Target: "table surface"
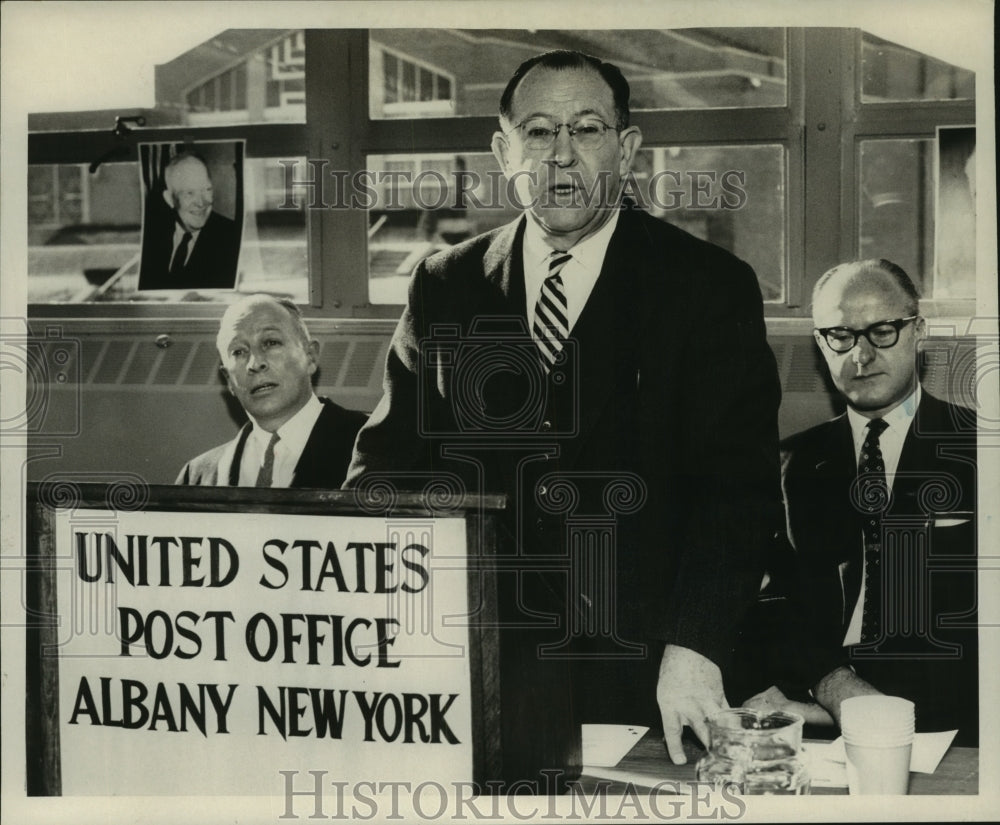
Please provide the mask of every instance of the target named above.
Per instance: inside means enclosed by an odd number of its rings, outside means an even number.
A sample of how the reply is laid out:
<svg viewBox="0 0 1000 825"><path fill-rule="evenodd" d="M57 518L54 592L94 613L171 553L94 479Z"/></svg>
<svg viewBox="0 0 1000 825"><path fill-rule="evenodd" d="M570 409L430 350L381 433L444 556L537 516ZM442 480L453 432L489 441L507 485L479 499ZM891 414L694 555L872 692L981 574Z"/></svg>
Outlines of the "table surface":
<svg viewBox="0 0 1000 825"><path fill-rule="evenodd" d="M660 732L651 730L638 742L614 768L585 768L580 780L581 791L592 792L599 782L610 793L623 792L628 782L638 786L652 787L662 782L676 782L680 786L695 780L695 764L705 752L698 744L685 739L684 745L688 763L677 767L670 760ZM979 749L953 746L946 753L934 774L911 773L910 795L976 795L979 791ZM811 794L846 795L847 788L814 787ZM678 793L685 792L679 786Z"/></svg>

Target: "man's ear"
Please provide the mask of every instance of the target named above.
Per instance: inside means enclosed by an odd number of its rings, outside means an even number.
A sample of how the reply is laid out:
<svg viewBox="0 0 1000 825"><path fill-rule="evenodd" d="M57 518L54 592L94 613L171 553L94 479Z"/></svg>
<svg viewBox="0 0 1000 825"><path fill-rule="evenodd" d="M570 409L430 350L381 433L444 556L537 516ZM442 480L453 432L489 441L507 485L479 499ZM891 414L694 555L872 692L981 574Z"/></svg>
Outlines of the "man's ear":
<svg viewBox="0 0 1000 825"><path fill-rule="evenodd" d="M318 341L314 339L309 341L305 348L309 364L309 374L314 375L318 368L318 363L320 346Z"/></svg>
<svg viewBox="0 0 1000 825"><path fill-rule="evenodd" d="M491 142L491 149L499 165L502 172L506 175L508 168L508 164L510 153L510 146L508 138L502 132L498 131L494 133Z"/></svg>
<svg viewBox="0 0 1000 825"><path fill-rule="evenodd" d="M642 137L641 132L638 127L631 126L619 134L620 150L620 165L619 174L624 178L631 169L638 151L642 142Z"/></svg>
<svg viewBox="0 0 1000 825"><path fill-rule="evenodd" d="M228 370L224 365L219 365L219 371L223 377L226 383L228 391L232 394L236 395L233 391Z"/></svg>
<svg viewBox="0 0 1000 825"><path fill-rule="evenodd" d="M815 342L817 346L822 353L823 347L823 337L818 331L814 329L812 334Z"/></svg>
<svg viewBox="0 0 1000 825"><path fill-rule="evenodd" d="M914 333L916 340L921 341L926 338L927 334L926 324L925 320L922 316L918 316L914 321Z"/></svg>
<svg viewBox="0 0 1000 825"><path fill-rule="evenodd" d="M170 190L165 188L162 193L164 199L168 206L171 210L175 209L175 205L174 200L172 194Z"/></svg>

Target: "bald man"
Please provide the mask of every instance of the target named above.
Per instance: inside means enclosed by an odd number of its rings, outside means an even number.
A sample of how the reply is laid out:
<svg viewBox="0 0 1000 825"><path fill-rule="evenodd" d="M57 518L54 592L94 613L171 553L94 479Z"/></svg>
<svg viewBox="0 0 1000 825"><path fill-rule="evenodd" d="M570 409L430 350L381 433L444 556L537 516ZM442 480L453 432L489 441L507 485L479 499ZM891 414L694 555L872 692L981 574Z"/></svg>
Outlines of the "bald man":
<svg viewBox="0 0 1000 825"><path fill-rule="evenodd" d="M319 343L311 339L295 303L265 295L249 295L228 308L221 320L216 342L228 388L242 406L249 419L236 438L193 459L183 466L176 483L185 485L281 487L338 489L344 480L357 433L367 416L316 396L312 382L318 366Z"/></svg>
<svg viewBox="0 0 1000 825"><path fill-rule="evenodd" d="M969 745L978 741L976 594L976 425L974 412L934 398L919 384L918 351L927 334L916 287L903 269L888 260L866 260L839 265L820 277L813 294L814 338L847 409L841 416L789 438L783 445L783 484L793 575L784 586L800 605L781 642L776 660L789 684L810 688L816 704L788 704L783 691L773 687L746 703L761 708L780 706L805 712L808 718L839 722L840 703L848 697L877 691L914 700L918 731L959 729L958 741Z"/></svg>
<svg viewBox="0 0 1000 825"><path fill-rule="evenodd" d="M165 169L162 197L169 209L169 224L163 227L155 218L156 210L148 207L143 242L139 289L233 289L236 280L240 240L240 232L234 221L214 211L214 187L207 164L195 153L184 153L174 157Z"/></svg>

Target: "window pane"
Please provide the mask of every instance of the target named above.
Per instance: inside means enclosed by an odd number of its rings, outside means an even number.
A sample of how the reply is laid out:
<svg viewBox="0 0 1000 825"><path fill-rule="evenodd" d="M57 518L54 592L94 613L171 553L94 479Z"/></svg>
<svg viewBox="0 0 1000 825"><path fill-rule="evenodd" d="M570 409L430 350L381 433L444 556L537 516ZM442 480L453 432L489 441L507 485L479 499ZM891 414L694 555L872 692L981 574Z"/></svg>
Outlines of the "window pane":
<svg viewBox="0 0 1000 825"><path fill-rule="evenodd" d="M652 148L640 150L633 169L636 184L632 191L637 201L651 212L705 240L727 249L750 264L756 272L765 302L783 302L785 295L785 154L781 145L709 146Z"/></svg>
<svg viewBox="0 0 1000 825"><path fill-rule="evenodd" d="M975 76L973 72L960 68L864 32L862 40L862 101L866 103L888 101L972 99L975 95Z"/></svg>
<svg viewBox="0 0 1000 825"><path fill-rule="evenodd" d="M234 70L233 73L235 80L235 92L234 109L243 110L247 108L247 69L244 62Z"/></svg>
<svg viewBox="0 0 1000 825"><path fill-rule="evenodd" d="M416 100L415 93L415 75L417 68L413 63L407 62L403 62L402 67L402 74L400 94L401 99L408 102Z"/></svg>
<svg viewBox="0 0 1000 825"><path fill-rule="evenodd" d="M925 297L933 297L934 188L933 183L933 140L869 140L860 142L860 215L859 254L861 258L886 258L900 265L912 278Z"/></svg>
<svg viewBox="0 0 1000 825"><path fill-rule="evenodd" d="M563 31L408 29L371 30L370 37L370 113L372 118L417 117L424 115L494 116L503 88L517 65L535 54L558 48L578 49L612 62L621 68L632 88L632 110L781 106L785 105L786 67L785 30L780 28ZM395 96L389 83L390 69L398 60L408 87L408 96ZM424 72L437 79L437 93L431 99L424 95ZM420 93L416 94L415 75L420 70Z"/></svg>
<svg viewBox="0 0 1000 825"><path fill-rule="evenodd" d="M423 102L429 101L434 99L434 74L422 68L419 72L419 99Z"/></svg>
<svg viewBox="0 0 1000 825"><path fill-rule="evenodd" d="M369 300L374 304L405 304L409 276L418 261L434 252L506 223L519 213L509 203L494 157L489 153L462 154L372 155L367 158L368 172L376 183L377 203L369 211L368 263L369 267Z"/></svg>
<svg viewBox="0 0 1000 825"><path fill-rule="evenodd" d="M233 72L228 72L219 77L219 109L222 111L231 111L233 107L232 92Z"/></svg>
<svg viewBox="0 0 1000 825"><path fill-rule="evenodd" d="M933 140L869 140L861 143L860 256L888 258L903 267L911 276L927 299L975 298L975 129L969 128L941 129L940 143Z"/></svg>
<svg viewBox="0 0 1000 825"><path fill-rule="evenodd" d="M756 268L765 301L784 301L785 265L785 215L784 150L780 145L642 149L628 192L649 212L733 252ZM403 304L412 268L425 256L514 219L520 213L508 200L506 184L491 154L383 155L368 157L368 169L377 185L377 203L369 212L369 294L373 304Z"/></svg>
<svg viewBox="0 0 1000 825"><path fill-rule="evenodd" d="M937 185L935 205L936 221L934 298L974 297L976 282L976 127L943 128L938 129L937 152Z"/></svg>
<svg viewBox="0 0 1000 825"><path fill-rule="evenodd" d="M304 61L304 36L302 30L262 29L228 29L163 64L130 67L136 78L134 100L122 100L117 109L137 109L145 118L147 127L231 125L270 122L305 122ZM86 128L109 129L109 113L82 100L79 113L32 114L30 128L34 131L56 131ZM154 88L153 102L147 97L149 88Z"/></svg>
<svg viewBox="0 0 1000 825"><path fill-rule="evenodd" d="M177 294L136 293L140 255L142 199L137 163L108 163L90 175L87 165L29 166L28 249L28 303L64 303L199 300L232 301L234 293ZM274 159L246 159L245 164L245 220L240 259L239 291L267 291L289 296L304 304L308 295L308 261L305 206L286 196L284 168Z"/></svg>

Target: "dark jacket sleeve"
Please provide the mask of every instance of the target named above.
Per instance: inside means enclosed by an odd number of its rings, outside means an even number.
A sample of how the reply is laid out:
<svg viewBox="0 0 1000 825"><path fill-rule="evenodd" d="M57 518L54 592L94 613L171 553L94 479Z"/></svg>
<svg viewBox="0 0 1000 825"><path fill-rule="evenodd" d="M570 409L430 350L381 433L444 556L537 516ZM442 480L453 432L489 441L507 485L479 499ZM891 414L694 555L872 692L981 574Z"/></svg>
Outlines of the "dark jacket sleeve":
<svg viewBox="0 0 1000 825"><path fill-rule="evenodd" d="M420 263L411 282L408 302L392 336L384 372L382 398L358 434L353 455L344 484L345 488L355 487L365 474L406 472L425 463L427 447L421 435L422 415L431 399L418 386L425 372L420 369L419 342L423 333L419 308L425 303L424 286L427 277L425 265Z"/></svg>

